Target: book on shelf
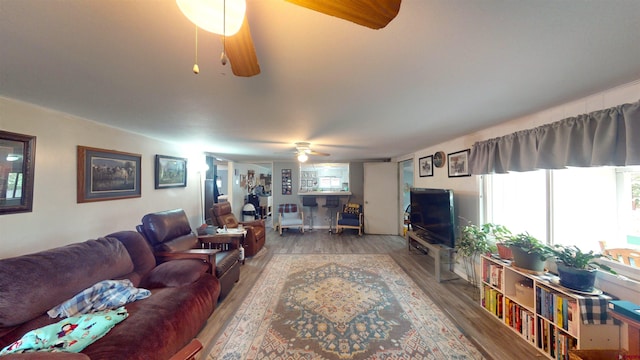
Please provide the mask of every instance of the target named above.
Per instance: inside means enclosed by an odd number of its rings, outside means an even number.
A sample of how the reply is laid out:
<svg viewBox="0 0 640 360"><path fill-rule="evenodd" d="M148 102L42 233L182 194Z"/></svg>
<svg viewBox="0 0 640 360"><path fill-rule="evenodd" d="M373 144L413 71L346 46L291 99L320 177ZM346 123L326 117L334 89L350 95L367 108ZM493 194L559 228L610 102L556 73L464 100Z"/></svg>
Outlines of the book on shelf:
<svg viewBox="0 0 640 360"><path fill-rule="evenodd" d="M555 319L554 324L555 322L556 326L562 327L563 325L563 304L565 300L562 296L558 296L554 294L555 300L556 298L555 307Z"/></svg>
<svg viewBox="0 0 640 360"><path fill-rule="evenodd" d="M580 320L580 316L577 301L572 300L567 303L567 325L566 330L571 334L577 334L578 324Z"/></svg>
<svg viewBox="0 0 640 360"><path fill-rule="evenodd" d="M502 281L503 267L492 263L487 263L483 268L483 281L497 288L501 289Z"/></svg>
<svg viewBox="0 0 640 360"><path fill-rule="evenodd" d="M573 317L578 316L576 300L563 295L541 287L536 287L536 303L537 301L536 313L542 316L560 328L575 333L577 322L573 321ZM574 329L572 331L572 325Z"/></svg>
<svg viewBox="0 0 640 360"><path fill-rule="evenodd" d="M500 318L503 318L503 307L504 295L497 290L491 287L485 285L483 288L483 307L487 310Z"/></svg>

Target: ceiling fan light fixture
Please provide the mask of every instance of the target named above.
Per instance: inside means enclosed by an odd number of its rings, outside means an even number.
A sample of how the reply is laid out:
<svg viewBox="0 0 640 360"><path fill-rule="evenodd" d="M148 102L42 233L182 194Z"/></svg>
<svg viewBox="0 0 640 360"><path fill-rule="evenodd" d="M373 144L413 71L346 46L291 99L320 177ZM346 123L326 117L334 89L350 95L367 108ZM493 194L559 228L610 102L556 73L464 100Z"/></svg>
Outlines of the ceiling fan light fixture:
<svg viewBox="0 0 640 360"><path fill-rule="evenodd" d="M309 159L308 158L307 154L303 151L301 152L299 152L297 158L299 162L305 162Z"/></svg>
<svg viewBox="0 0 640 360"><path fill-rule="evenodd" d="M243 23L246 10L246 0L176 0L177 5L185 16L192 22L199 27L205 30L216 34L228 36L236 34L239 30Z"/></svg>

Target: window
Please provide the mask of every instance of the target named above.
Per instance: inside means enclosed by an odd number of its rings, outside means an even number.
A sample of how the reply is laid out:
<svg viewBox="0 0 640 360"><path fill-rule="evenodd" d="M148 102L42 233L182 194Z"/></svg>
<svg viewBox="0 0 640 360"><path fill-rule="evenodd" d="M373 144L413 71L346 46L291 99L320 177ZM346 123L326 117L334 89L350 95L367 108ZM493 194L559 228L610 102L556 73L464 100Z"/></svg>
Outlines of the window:
<svg viewBox="0 0 640 360"><path fill-rule="evenodd" d="M9 199L14 198L22 198L22 184L23 182L22 177L22 173L10 172L7 178L7 190L5 198Z"/></svg>
<svg viewBox="0 0 640 360"><path fill-rule="evenodd" d="M613 248L631 248L640 250L640 167L594 167L592 168L576 168L490 175L486 175L486 217L484 221L505 225L514 233L527 232L542 241L551 244L575 245L584 250L600 251L602 246ZM624 266L623 273L636 279L640 279L640 270Z"/></svg>
<svg viewBox="0 0 640 360"><path fill-rule="evenodd" d="M319 164L301 164L300 169L300 192L317 191L335 191L348 190L349 186L349 163L321 163Z"/></svg>
<svg viewBox="0 0 640 360"><path fill-rule="evenodd" d="M491 199L489 203L488 212L489 221L507 226L514 233L527 232L541 241L547 241L546 221L547 215L546 175L545 171L528 172L504 174L489 175L491 187L490 195Z"/></svg>

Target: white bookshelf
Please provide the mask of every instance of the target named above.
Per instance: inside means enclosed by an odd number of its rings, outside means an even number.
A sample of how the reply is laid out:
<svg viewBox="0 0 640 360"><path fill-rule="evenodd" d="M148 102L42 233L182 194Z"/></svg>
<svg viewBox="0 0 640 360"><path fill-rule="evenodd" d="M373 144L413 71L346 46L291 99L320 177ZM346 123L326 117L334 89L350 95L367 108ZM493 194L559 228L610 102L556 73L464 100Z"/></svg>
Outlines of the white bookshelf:
<svg viewBox="0 0 640 360"><path fill-rule="evenodd" d="M557 284L557 277L551 274L537 275L512 267L509 261L481 256L481 306L550 359L569 359L569 349L619 349L619 326L613 324L611 317L605 317L604 323L585 323L586 317L581 309L583 304L586 309L606 312L606 300L598 294L577 294Z"/></svg>

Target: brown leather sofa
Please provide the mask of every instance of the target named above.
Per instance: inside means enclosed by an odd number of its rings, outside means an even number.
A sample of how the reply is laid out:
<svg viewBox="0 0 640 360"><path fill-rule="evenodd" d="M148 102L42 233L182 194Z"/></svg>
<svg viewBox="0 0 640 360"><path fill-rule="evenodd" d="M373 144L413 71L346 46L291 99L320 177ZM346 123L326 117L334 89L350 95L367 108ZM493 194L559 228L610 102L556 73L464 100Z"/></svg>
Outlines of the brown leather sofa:
<svg viewBox="0 0 640 360"><path fill-rule="evenodd" d="M239 222L232 211L231 204L228 202L223 202L219 203L214 203L211 209L210 208L213 225L220 227L237 228L239 224L242 224L247 231L247 234L244 242L245 256L253 256L259 252L263 247L265 243L266 232L265 231L265 223L263 219L252 221Z"/></svg>
<svg viewBox="0 0 640 360"><path fill-rule="evenodd" d="M59 322L60 318L51 319L46 312L80 292L100 281L114 279L130 279L134 286L150 289L152 296L125 305L129 316L106 334L79 353L59 353L41 352L5 355L1 359L124 359L139 360L171 358L191 343L216 307L220 287L218 279L207 272L207 265L198 260L175 260L157 265L149 244L140 234L134 231L123 231L100 238L35 253L0 260L0 349L22 338L24 334L34 329Z"/></svg>
<svg viewBox="0 0 640 360"><path fill-rule="evenodd" d="M203 250L196 234L192 231L185 212L181 209L174 209L144 215L137 229L147 240L151 245L158 261L162 262L168 259L181 258L198 258L216 265L209 271L216 275L220 282L220 300L224 299L231 290L240 277L240 258L239 243L230 237L227 248L223 251L207 253L207 249ZM188 251L193 249L197 251Z"/></svg>

